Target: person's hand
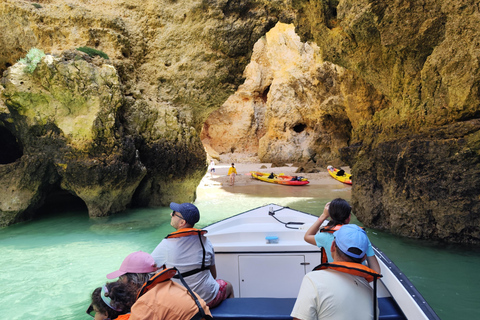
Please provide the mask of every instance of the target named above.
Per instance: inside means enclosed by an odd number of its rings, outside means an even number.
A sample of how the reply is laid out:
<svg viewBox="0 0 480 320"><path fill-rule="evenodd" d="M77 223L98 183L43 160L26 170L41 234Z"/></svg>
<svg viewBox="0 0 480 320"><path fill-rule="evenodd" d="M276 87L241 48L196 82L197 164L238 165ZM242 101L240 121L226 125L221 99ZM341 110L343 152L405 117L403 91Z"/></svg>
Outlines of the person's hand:
<svg viewBox="0 0 480 320"><path fill-rule="evenodd" d="M322 214L319 218L324 220L328 218L329 216L329 210L330 202L328 202L325 206Z"/></svg>

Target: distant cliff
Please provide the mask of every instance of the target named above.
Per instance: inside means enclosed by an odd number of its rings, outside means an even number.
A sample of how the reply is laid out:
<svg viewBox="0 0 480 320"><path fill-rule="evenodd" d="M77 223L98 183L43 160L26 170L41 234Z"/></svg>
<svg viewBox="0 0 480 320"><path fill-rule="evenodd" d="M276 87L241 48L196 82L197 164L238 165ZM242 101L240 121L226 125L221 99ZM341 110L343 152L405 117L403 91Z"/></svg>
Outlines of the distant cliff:
<svg viewBox="0 0 480 320"><path fill-rule="evenodd" d="M205 155L200 136L219 152L232 152L238 147L257 154L265 161L313 161L319 165L345 163L351 165L354 178L352 200L356 215L366 226L388 230L401 235L458 242L480 243L480 140L479 6L473 1L321 1L181 1L105 1L91 7L83 1L39 0L35 2L6 0L0 4L0 71L5 71L0 102L0 133L7 153L0 157L0 224L5 225L30 218L52 190L65 190L84 200L92 217L107 215L131 205L144 206L166 205L170 201L193 201L196 186L206 170ZM48 54L32 74L21 73L17 63L34 46ZM104 51L110 59L94 58L74 50L82 45ZM231 135L221 135L229 125Z"/></svg>

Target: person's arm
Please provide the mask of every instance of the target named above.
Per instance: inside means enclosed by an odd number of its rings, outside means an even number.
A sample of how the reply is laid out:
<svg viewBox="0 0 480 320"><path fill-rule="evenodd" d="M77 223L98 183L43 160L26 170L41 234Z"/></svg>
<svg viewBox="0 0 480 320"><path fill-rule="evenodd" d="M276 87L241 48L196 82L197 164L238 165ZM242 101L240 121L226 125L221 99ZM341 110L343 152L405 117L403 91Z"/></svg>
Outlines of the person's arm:
<svg viewBox="0 0 480 320"><path fill-rule="evenodd" d="M320 227L323 223L329 216L328 207L329 209L330 202L325 205L324 210L322 214L307 231L305 234L304 239L307 243L314 245L316 245L315 236L318 231Z"/></svg>
<svg viewBox="0 0 480 320"><path fill-rule="evenodd" d="M217 276L216 267L215 265L211 265L209 268L212 275L215 280Z"/></svg>
<svg viewBox="0 0 480 320"><path fill-rule="evenodd" d="M375 255L371 256L367 256L367 259L368 267L379 273L381 273L381 269L377 259Z"/></svg>

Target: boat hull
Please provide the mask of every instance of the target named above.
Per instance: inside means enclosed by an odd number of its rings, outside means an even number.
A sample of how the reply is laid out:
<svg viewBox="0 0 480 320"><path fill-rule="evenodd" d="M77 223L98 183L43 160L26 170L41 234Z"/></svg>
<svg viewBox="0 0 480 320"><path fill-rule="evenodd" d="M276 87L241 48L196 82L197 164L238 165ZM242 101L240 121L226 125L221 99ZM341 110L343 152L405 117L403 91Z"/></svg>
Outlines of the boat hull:
<svg viewBox="0 0 480 320"><path fill-rule="evenodd" d="M224 308L212 310L216 319L227 319L242 318L257 319L254 310L249 316L240 314L248 309L242 304L251 304L252 311L257 298L273 305L277 299L289 299L292 304L298 293L303 277L320 263L320 251L318 247L306 243L303 239L305 232L319 217L273 204L271 204L236 215L206 227L207 235L215 248L217 277L232 283L236 299L229 301ZM439 319L410 281L398 269L379 248L373 247L384 277L379 281L377 294L380 311L380 319ZM284 319L277 315L270 318L257 317L259 319ZM246 301L240 299L254 299ZM232 309L238 309L235 313Z"/></svg>

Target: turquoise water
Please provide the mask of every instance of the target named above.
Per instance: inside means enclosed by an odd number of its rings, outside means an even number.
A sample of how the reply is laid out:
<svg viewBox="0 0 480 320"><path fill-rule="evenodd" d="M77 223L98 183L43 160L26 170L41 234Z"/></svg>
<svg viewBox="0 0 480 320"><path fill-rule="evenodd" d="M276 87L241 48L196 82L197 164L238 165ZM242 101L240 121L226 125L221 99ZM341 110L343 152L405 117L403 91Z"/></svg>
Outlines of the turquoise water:
<svg viewBox="0 0 480 320"><path fill-rule="evenodd" d="M4 319L90 319L85 313L92 290L106 281L105 275L119 267L124 257L134 251L141 250L151 252L161 239L173 230L170 226L169 208L132 210L104 220L89 220L85 210L53 213L39 217L36 221L20 224L0 230L0 313ZM369 230L370 239L394 261L410 279L442 319L478 319L477 307L480 300L480 279L476 271L480 262L480 249L461 246L449 246L428 242L400 238L381 232ZM295 187L265 184L250 186L236 186L228 192L217 188L199 188L196 204L201 212L200 227L241 212L270 203L275 203L318 215L326 202L336 197L350 198L350 187L336 184Z"/></svg>

